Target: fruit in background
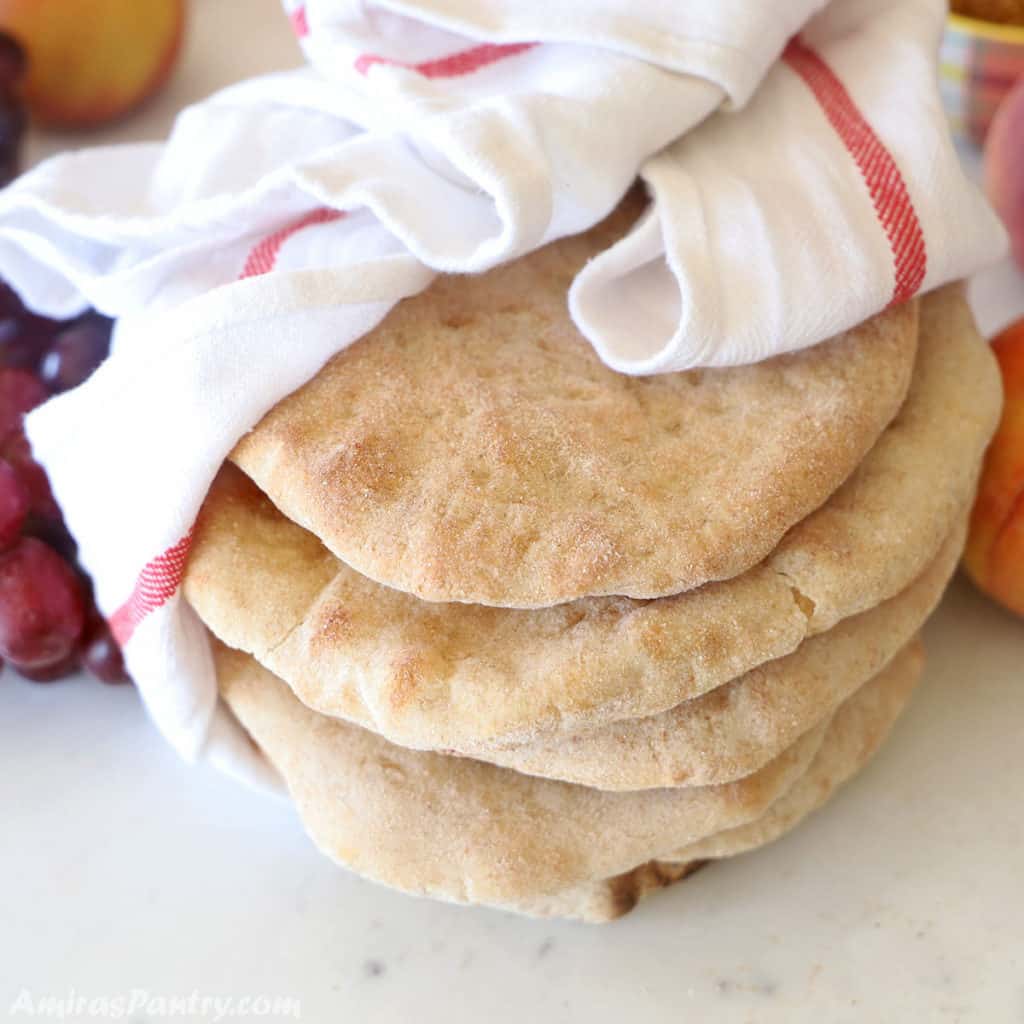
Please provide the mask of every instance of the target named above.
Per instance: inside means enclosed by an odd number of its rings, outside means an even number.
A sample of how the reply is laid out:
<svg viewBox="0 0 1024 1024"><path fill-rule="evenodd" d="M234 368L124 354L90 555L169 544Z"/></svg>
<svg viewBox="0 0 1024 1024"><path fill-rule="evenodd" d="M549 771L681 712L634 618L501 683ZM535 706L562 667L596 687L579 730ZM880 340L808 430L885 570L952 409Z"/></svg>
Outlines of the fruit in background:
<svg viewBox="0 0 1024 1024"><path fill-rule="evenodd" d="M52 682L84 668L103 683L129 683L120 650L94 604L91 582L77 562L77 550L52 493L44 470L34 459L23 426L24 415L52 394L78 386L97 368L109 351L111 321L93 311L67 322L57 322L27 312L12 290L0 282L0 655L20 676L38 682ZM3 48L0 42L0 71L3 65Z"/></svg>
<svg viewBox="0 0 1024 1024"><path fill-rule="evenodd" d="M87 315L59 332L54 339L50 348L40 362L40 378L52 393L59 393L76 387L87 379L106 357L110 349L111 322L106 318L93 314Z"/></svg>
<svg viewBox="0 0 1024 1024"><path fill-rule="evenodd" d="M953 0L952 8L955 13L974 18L999 23L1024 25L1024 0Z"/></svg>
<svg viewBox="0 0 1024 1024"><path fill-rule="evenodd" d="M39 682L57 681L84 668L99 680L113 684L130 682L119 647L95 606L90 580L77 562L77 547L67 528L43 468L34 459L23 425L24 415L51 396L82 384L108 355L112 322L94 311L62 323L29 312L11 288L0 281L0 670L6 660L22 677ZM66 38L50 34L39 46L66 63L68 73L91 66L76 64L81 38L93 39L97 25L85 24L74 42L65 30L90 10L100 19L121 8L129 14L117 26L99 25L109 41L112 27L159 26L161 10L175 27L165 67L149 79L153 84L166 74L178 45L182 18L181 1L67 0L0 0L0 17L19 13L33 29L63 24ZM0 187L17 175L26 119L20 91L27 61L20 43L0 30ZM94 91L88 95L88 116L119 111L145 96ZM120 62L108 51L108 66L121 72L108 75L107 85L129 82L123 71L139 68L132 53ZM63 53L57 43L71 47Z"/></svg>
<svg viewBox="0 0 1024 1024"><path fill-rule="evenodd" d="M40 361L54 335L55 325L52 321L23 311L16 314L0 313L0 367L37 372Z"/></svg>
<svg viewBox="0 0 1024 1024"><path fill-rule="evenodd" d="M20 170L20 151L27 124L27 120L21 93L27 62L23 48L11 35L0 31L0 186L6 185L17 176ZM0 301L0 306L6 307L6 301Z"/></svg>
<svg viewBox="0 0 1024 1024"><path fill-rule="evenodd" d="M27 69L27 59L24 49L19 42L7 33L0 33L0 85L7 93L13 93L20 89Z"/></svg>
<svg viewBox="0 0 1024 1024"><path fill-rule="evenodd" d="M33 458L30 445L22 427L18 425L0 443L0 456L13 470L26 490L29 500L29 512L34 521L61 522L61 512L53 495L45 471Z"/></svg>
<svg viewBox="0 0 1024 1024"><path fill-rule="evenodd" d="M992 343L1003 374L1005 401L1002 419L985 459L965 555L965 568L981 589L1018 614L1024 615L1024 318L1001 333Z"/></svg>
<svg viewBox="0 0 1024 1024"><path fill-rule="evenodd" d="M68 657L61 661L39 668L33 668L21 667L17 670L22 677L29 680L42 683L58 681L78 671L82 665L77 652L72 652Z"/></svg>
<svg viewBox="0 0 1024 1024"><path fill-rule="evenodd" d="M128 681L121 651L102 618L97 617L88 628L83 642L82 664L92 675L101 681L110 684L122 683Z"/></svg>
<svg viewBox="0 0 1024 1024"><path fill-rule="evenodd" d="M155 92L169 76L180 48L185 18L184 0L0 0L0 28L17 38L29 55L24 94L32 115L48 125L69 128L87 127L108 122L132 110Z"/></svg>
<svg viewBox="0 0 1024 1024"><path fill-rule="evenodd" d="M28 490L11 465L4 461L0 461L0 551L13 545L21 534L30 509L30 498Z"/></svg>
<svg viewBox="0 0 1024 1024"><path fill-rule="evenodd" d="M5 438L19 426L25 414L43 402L47 396L47 390L36 376L24 370L0 368L0 438Z"/></svg>
<svg viewBox="0 0 1024 1024"><path fill-rule="evenodd" d="M27 125L27 119L21 99L16 95L0 92L0 185L8 183L16 177L20 171L20 149Z"/></svg>
<svg viewBox="0 0 1024 1024"><path fill-rule="evenodd" d="M1010 233L1015 261L1024 269L1024 79L1021 79L1003 101L992 122L985 144L985 184L987 193Z"/></svg>
<svg viewBox="0 0 1024 1024"><path fill-rule="evenodd" d="M17 665L30 670L39 670L56 667L73 655L85 628L85 610L82 585L71 567L50 547L35 538L24 537L14 547L0 556L0 655Z"/></svg>

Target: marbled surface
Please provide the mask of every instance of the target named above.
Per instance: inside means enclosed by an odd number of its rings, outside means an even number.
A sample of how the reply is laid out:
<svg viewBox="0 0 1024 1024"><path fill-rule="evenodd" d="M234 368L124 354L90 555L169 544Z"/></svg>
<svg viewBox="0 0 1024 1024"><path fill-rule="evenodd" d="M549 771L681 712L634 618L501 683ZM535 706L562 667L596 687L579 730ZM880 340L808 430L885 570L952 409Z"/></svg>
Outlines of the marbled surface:
<svg viewBox="0 0 1024 1024"><path fill-rule="evenodd" d="M747 1022L970 1022L1000 1024L1024 1021L1024 678L1024 624L996 610L961 580L926 631L931 662L923 686L890 741L868 769L800 829L770 848L707 868L609 927L542 922L411 899L351 877L313 851L287 805L240 788L206 768L189 769L155 736L132 692L81 681L48 688L0 680L0 799L5 825L0 851L0 1018L23 986L35 992L102 994L142 988L161 994L285 994L302 999L303 1019L319 1022L640 1021Z"/></svg>
<svg viewBox="0 0 1024 1024"><path fill-rule="evenodd" d="M288 805L249 792L207 769L179 763L147 722L134 693L81 680L47 688L0 678L0 1019L24 1019L10 1010L24 988L33 996L114 996L142 989L155 997L287 995L301 999L302 1019L317 1022L623 1021L744 1022L1024 1023L1024 624L997 610L962 580L956 583L926 632L930 663L922 687L889 743L866 771L798 831L772 847L704 870L610 927L541 922L413 900L351 877L313 851ZM274 0L199 0L185 64L172 92L108 138L159 137L180 104L251 71L297 60ZM988 330L1024 309L1024 278L1002 266L977 283L973 295ZM128 1018L137 1021L167 1019L153 1003ZM248 31L231 34L232 19L244 6ZM33 149L38 156L66 141L39 139Z"/></svg>

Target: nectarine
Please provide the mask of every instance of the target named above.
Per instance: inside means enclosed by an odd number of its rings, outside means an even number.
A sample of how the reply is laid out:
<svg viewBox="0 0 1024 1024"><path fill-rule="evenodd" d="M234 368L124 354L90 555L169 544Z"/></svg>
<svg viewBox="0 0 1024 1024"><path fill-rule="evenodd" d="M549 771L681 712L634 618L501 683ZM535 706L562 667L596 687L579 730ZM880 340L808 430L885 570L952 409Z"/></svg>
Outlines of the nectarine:
<svg viewBox="0 0 1024 1024"><path fill-rule="evenodd" d="M1005 394L1005 403L1001 422L985 458L978 494L972 515L970 533L965 554L965 568L980 588L1018 614L1024 615L1024 318L1002 332L992 343L1002 371Z"/></svg>
<svg viewBox="0 0 1024 1024"><path fill-rule="evenodd" d="M184 23L184 0L0 0L0 27L20 40L28 53L29 67L24 91L31 113L41 121L54 126L76 128L101 124L130 111L158 89L170 73L180 47Z"/></svg>
<svg viewBox="0 0 1024 1024"><path fill-rule="evenodd" d="M985 184L988 195L1010 233L1014 257L1018 264L1024 269L1024 78L1022 78L1000 104L989 130L985 145Z"/></svg>

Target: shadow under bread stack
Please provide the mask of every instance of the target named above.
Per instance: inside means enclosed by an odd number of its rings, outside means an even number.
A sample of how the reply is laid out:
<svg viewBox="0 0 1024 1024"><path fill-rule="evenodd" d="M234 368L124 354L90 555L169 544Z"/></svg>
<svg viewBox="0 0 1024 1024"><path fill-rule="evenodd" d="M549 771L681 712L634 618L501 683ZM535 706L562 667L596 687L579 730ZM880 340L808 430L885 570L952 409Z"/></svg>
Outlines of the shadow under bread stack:
<svg viewBox="0 0 1024 1024"><path fill-rule="evenodd" d="M584 263L624 233L637 210L628 201L604 224L477 277L441 276L275 408L236 448L204 503L186 573L185 596L213 634L222 697L285 781L308 831L323 852L362 875L413 893L540 914L609 920L702 862L761 846L795 826L870 758L903 708L922 668L918 633L956 567L981 458L999 415L998 373L957 285L893 308L820 345L749 366L632 378L608 370L569 319L565 292Z"/></svg>

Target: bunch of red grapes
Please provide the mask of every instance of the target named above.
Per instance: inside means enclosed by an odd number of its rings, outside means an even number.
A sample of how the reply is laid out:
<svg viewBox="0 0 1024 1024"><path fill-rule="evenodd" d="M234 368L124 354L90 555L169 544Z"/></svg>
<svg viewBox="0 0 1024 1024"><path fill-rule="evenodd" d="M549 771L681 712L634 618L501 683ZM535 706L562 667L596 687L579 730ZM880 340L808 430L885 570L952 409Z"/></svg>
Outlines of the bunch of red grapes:
<svg viewBox="0 0 1024 1024"><path fill-rule="evenodd" d="M64 522L43 468L34 461L23 425L24 415L51 396L81 384L109 354L111 321L92 311L70 321L55 321L28 312L12 290L0 282L0 657L26 679L49 683L85 668L104 683L128 682L121 653L93 599L92 582L76 560L76 545ZM26 68L23 52L11 38L0 33L0 186L18 173L18 152L27 121L17 88Z"/></svg>
<svg viewBox="0 0 1024 1024"><path fill-rule="evenodd" d="M23 416L50 396L81 384L105 358L109 350L111 322L94 311L66 322L49 320L26 311L10 288L0 284L0 654L22 677L41 682L56 680L84 668L106 683L127 682L121 653L94 602L90 580L76 560L76 547L54 498L44 471L33 459L23 426Z"/></svg>

